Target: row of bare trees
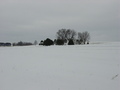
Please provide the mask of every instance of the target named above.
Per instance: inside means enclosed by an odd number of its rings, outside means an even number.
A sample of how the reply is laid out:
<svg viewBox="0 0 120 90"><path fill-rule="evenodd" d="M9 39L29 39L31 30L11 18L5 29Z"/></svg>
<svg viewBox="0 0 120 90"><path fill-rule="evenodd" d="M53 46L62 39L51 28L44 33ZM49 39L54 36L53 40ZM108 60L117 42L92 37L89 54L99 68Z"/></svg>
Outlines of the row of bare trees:
<svg viewBox="0 0 120 90"><path fill-rule="evenodd" d="M78 32L78 34L75 30L69 29L61 29L55 34L57 35L57 39L54 39L54 41L48 38L45 40L41 40L41 43L40 41L39 45L43 45L47 46L52 45L62 45L66 44L70 45L79 44L87 44L85 43L89 44L90 36L90 35L87 31L83 32ZM0 46L24 46L33 45L37 45L38 44L36 40L35 39L34 43L26 42L19 41L21 42L10 44L12 43L4 43L0 42Z"/></svg>
<svg viewBox="0 0 120 90"><path fill-rule="evenodd" d="M89 44L90 36L90 35L87 31L83 32L78 32L78 34L75 30L67 29L60 29L59 31L58 29L57 35L57 39L65 41L63 42L66 43L70 40L73 40L75 43L80 44L85 44L85 43ZM76 37L77 35L77 39Z"/></svg>

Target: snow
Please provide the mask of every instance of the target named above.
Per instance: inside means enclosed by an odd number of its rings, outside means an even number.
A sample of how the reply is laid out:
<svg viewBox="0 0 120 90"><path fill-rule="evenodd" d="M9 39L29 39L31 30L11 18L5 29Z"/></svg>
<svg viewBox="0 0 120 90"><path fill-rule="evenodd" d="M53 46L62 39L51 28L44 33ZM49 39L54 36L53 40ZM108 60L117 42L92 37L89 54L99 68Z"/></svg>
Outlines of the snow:
<svg viewBox="0 0 120 90"><path fill-rule="evenodd" d="M120 43L118 42L107 42L103 43L92 43L88 45L81 45L67 46L69 45L61 46L38 46L10 47L0 47L0 90L120 90Z"/></svg>

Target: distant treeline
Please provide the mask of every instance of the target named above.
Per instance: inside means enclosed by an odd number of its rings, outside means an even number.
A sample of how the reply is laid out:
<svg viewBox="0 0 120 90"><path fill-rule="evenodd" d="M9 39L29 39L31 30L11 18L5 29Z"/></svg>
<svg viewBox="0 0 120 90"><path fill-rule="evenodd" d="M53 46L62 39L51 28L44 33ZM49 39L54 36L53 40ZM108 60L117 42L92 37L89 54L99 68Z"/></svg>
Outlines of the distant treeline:
<svg viewBox="0 0 120 90"><path fill-rule="evenodd" d="M17 43L11 43L7 42L7 43L0 42L0 46L26 46L33 45L37 45L37 44L46 46L55 45L73 45L78 44L76 45L85 44L89 44L90 36L90 35L87 31L83 32L78 32L77 34L75 30L67 29L60 29L56 34L56 39L52 40L49 38L48 38L45 40L41 40L39 44L35 39L34 43L28 42L23 42L21 41Z"/></svg>
<svg viewBox="0 0 120 90"><path fill-rule="evenodd" d="M30 42L23 42L21 41L17 43L13 43L13 46L23 46L34 45Z"/></svg>
<svg viewBox="0 0 120 90"><path fill-rule="evenodd" d="M23 46L34 45L32 43L28 42L23 42L21 41L17 43L13 43L7 42L8 43L0 42L0 46Z"/></svg>
<svg viewBox="0 0 120 90"><path fill-rule="evenodd" d="M11 46L11 43L7 42L7 43L0 42L0 46Z"/></svg>
<svg viewBox="0 0 120 90"><path fill-rule="evenodd" d="M43 45L47 46L52 45L73 45L78 44L76 45L85 44L89 44L90 36L90 35L87 31L83 32L78 32L78 34L75 30L67 29L62 29L58 30L58 32L56 34L57 38L53 40L55 41L52 41L52 40L48 38L45 40L43 41L42 39L39 45ZM77 39L76 37L77 35Z"/></svg>

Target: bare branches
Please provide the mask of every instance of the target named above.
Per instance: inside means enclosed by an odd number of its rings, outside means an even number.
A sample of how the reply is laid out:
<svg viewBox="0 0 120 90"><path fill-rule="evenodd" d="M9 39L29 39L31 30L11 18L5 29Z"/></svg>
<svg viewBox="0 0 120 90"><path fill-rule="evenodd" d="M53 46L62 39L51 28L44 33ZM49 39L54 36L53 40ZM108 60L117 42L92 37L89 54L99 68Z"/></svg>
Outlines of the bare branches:
<svg viewBox="0 0 120 90"><path fill-rule="evenodd" d="M77 35L76 31L69 29L60 29L59 31L58 29L57 35L57 39L60 39L64 41L64 43L65 43L70 40L75 40L75 36ZM85 44L86 42L89 43L90 38L90 34L86 31L84 32L80 33L82 32L78 32L78 39L76 40L78 44Z"/></svg>
<svg viewBox="0 0 120 90"><path fill-rule="evenodd" d="M90 38L90 34L86 31L81 33L80 31L78 34L78 39L80 42L81 43L85 44L86 42L89 43Z"/></svg>
<svg viewBox="0 0 120 90"><path fill-rule="evenodd" d="M74 39L76 35L76 32L74 30L68 29L60 29L57 33L57 39L67 40Z"/></svg>

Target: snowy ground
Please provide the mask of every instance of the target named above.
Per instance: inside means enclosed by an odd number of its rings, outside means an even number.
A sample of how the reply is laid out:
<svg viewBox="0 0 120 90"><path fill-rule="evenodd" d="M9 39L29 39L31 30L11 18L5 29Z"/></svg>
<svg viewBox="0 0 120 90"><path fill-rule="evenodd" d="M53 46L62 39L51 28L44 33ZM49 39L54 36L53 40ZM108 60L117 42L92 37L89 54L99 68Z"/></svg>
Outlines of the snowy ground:
<svg viewBox="0 0 120 90"><path fill-rule="evenodd" d="M40 46L10 47L0 47L0 90L120 90L120 43L111 43L105 42L107 43L93 43L89 45L84 45L64 46L52 46L46 47Z"/></svg>

